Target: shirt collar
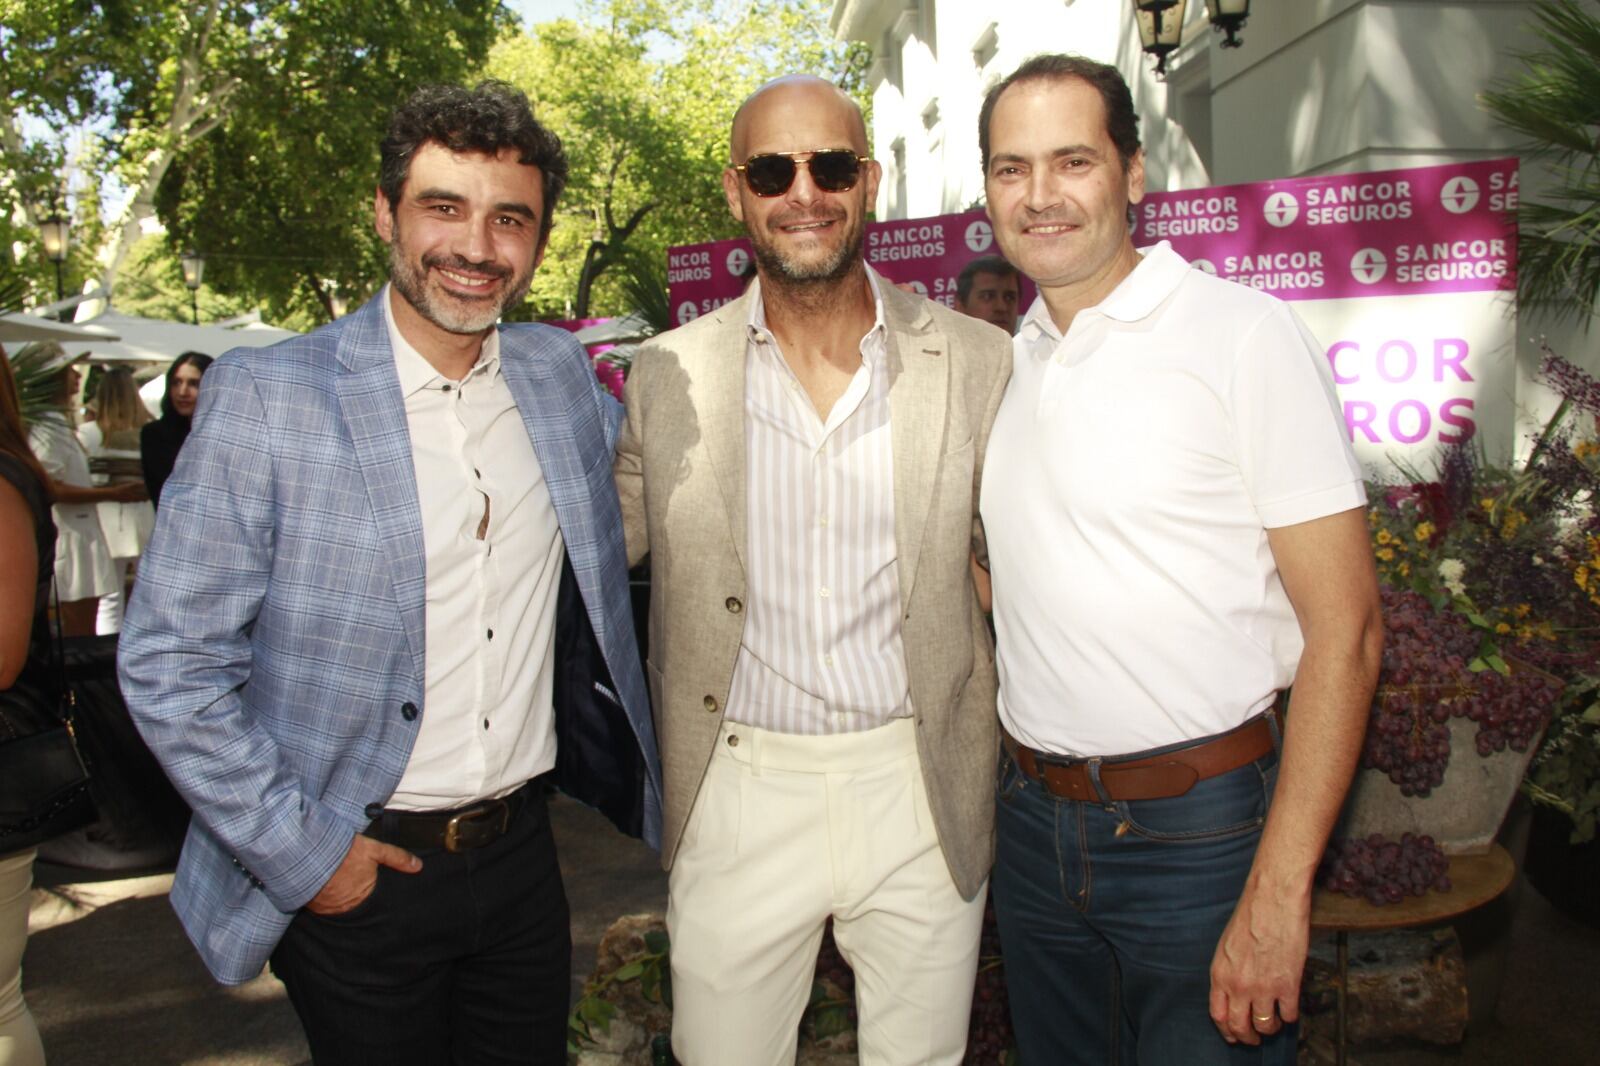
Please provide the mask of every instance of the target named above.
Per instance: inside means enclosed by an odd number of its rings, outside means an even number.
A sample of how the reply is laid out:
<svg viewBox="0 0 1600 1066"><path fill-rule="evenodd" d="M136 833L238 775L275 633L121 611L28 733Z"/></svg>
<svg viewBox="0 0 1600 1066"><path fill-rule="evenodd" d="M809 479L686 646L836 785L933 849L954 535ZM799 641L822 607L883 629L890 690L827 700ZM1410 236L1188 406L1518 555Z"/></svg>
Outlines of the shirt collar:
<svg viewBox="0 0 1600 1066"><path fill-rule="evenodd" d="M1162 241L1155 245L1139 250L1141 258L1133 270L1098 304L1079 313L1096 313L1120 322L1133 323L1148 317L1174 292L1190 268L1189 262L1172 249L1169 242ZM1044 336L1057 341L1063 338L1041 296L1036 296L1024 318L1018 333L1032 340Z"/></svg>
<svg viewBox="0 0 1600 1066"><path fill-rule="evenodd" d="M860 349L864 362L870 365L886 349L884 344L868 342L886 340L887 331L879 276L872 267L866 266L865 271L874 300L875 310L874 323L862 338ZM760 278L751 281L752 297L747 329L750 340L759 340L770 335L765 316L764 301L760 288Z"/></svg>
<svg viewBox="0 0 1600 1066"><path fill-rule="evenodd" d="M382 303L389 337L403 396L408 397L425 388L435 387L447 381L403 335L394 318L392 301L395 297L391 285L386 285ZM480 374L493 377L499 370L499 329L489 330L483 340L479 358L464 380L470 379Z"/></svg>

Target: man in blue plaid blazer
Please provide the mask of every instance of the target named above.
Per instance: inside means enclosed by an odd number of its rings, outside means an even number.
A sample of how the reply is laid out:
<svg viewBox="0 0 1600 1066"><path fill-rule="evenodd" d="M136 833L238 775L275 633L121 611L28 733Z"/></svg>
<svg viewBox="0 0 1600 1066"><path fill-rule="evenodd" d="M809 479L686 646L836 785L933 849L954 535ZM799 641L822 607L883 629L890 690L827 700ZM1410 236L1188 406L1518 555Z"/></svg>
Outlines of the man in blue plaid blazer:
<svg viewBox="0 0 1600 1066"><path fill-rule="evenodd" d="M567 166L559 141L535 121L524 96L489 82L477 89L425 88L395 114L385 142L374 224L391 249L391 283L361 310L323 329L269 348L229 351L206 373L194 429L167 486L120 644L121 684L141 732L195 812L170 898L210 971L225 984L251 980L268 960L288 988L318 1063L563 1063L571 949L566 905L540 784L544 775L658 847L661 775L630 611L623 535L610 462L620 414L570 334L543 326L496 326L503 308L520 300L542 255Z"/></svg>

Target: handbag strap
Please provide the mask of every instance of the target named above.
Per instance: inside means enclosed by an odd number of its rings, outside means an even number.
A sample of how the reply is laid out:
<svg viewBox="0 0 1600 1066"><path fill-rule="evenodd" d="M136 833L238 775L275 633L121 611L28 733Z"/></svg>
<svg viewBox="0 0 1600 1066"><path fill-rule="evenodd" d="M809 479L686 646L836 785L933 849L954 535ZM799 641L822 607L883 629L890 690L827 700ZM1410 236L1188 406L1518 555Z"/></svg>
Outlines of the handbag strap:
<svg viewBox="0 0 1600 1066"><path fill-rule="evenodd" d="M62 628L60 595L57 580L52 565L51 585L56 605L54 625L51 629L51 656L58 687L58 694L56 712L69 731L75 735L72 718L76 705L76 695L66 677L64 650L64 636Z"/></svg>

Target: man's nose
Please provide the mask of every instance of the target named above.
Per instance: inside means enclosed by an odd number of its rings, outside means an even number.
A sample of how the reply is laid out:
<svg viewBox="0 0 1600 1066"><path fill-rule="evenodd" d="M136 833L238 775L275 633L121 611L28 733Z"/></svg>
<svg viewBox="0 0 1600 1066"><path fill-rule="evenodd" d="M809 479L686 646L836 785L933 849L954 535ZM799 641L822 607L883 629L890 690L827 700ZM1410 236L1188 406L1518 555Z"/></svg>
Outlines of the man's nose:
<svg viewBox="0 0 1600 1066"><path fill-rule="evenodd" d="M493 243L492 218L485 216L469 218L457 231L452 250L461 257L475 263L485 262L493 258Z"/></svg>

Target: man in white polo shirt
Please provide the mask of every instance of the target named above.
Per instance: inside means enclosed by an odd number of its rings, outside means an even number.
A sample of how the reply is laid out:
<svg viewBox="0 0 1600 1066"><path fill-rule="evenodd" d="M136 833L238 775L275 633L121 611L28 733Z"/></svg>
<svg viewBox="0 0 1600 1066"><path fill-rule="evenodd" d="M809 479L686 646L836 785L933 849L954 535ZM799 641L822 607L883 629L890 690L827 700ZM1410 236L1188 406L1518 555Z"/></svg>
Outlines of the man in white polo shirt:
<svg viewBox="0 0 1600 1066"><path fill-rule="evenodd" d="M1363 513L1364 493L1320 348L1281 301L1194 270L1165 243L1136 252L1128 233L1128 209L1143 198L1143 160L1131 98L1116 69L1071 56L1032 58L986 96L979 123L989 214L1003 253L1040 288L1016 338L1013 376L992 432L980 503L992 561L1003 731L994 888L1018 1044L1024 1062L1291 1063L1314 871L1353 771L1382 651L1379 599ZM1279 724L1280 693L1294 685L1286 730Z"/></svg>

